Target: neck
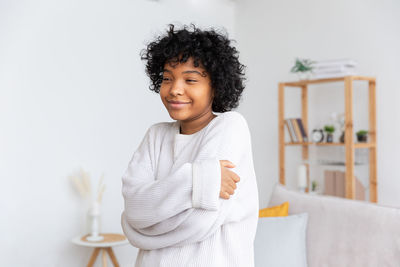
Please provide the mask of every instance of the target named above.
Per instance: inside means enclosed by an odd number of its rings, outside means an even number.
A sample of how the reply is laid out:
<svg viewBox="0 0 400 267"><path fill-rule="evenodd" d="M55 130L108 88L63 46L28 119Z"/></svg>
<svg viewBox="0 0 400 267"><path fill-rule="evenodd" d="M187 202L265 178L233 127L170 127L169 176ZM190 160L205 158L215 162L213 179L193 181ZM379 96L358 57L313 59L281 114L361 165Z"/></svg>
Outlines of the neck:
<svg viewBox="0 0 400 267"><path fill-rule="evenodd" d="M193 118L186 120L180 120L180 133L183 134L192 134L200 130L206 126L213 118L217 117L217 115L213 114L211 110L209 111L194 118Z"/></svg>

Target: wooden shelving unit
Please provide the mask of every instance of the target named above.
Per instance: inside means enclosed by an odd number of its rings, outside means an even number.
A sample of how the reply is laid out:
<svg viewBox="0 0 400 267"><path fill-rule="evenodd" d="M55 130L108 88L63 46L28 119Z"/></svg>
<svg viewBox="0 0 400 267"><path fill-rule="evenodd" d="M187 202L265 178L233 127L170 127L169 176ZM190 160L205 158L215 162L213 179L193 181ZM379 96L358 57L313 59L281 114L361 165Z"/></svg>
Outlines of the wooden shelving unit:
<svg viewBox="0 0 400 267"><path fill-rule="evenodd" d="M287 82L279 83L278 95L279 107L278 117L279 127L279 180L282 185L285 185L285 150L286 146L302 146L302 156L303 160L308 160L309 156L309 146L345 146L345 162L346 198L355 199L355 180L354 176L355 156L355 149L360 148L365 148L369 149L369 182L370 202L377 202L377 155L376 132L376 81L375 77L357 76L346 76L336 78L309 80L305 80L294 82ZM345 143L313 143L309 142L305 143L285 143L284 110L285 112L284 101L284 93L285 87L297 87L301 89L301 97L302 111L301 117L307 133L309 134L308 127L308 85L324 83L329 83L331 82L344 82L345 108ZM365 81L368 83L369 105L369 143L355 143L355 136L353 126L353 81ZM309 186L310 181L308 177L307 182Z"/></svg>

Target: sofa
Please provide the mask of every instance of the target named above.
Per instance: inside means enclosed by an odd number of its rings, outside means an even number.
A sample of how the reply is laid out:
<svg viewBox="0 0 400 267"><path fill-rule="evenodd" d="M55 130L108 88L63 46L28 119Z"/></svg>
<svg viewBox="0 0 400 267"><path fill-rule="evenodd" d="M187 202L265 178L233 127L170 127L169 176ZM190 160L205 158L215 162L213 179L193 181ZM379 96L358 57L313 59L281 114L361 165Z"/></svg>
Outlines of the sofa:
<svg viewBox="0 0 400 267"><path fill-rule="evenodd" d="M307 213L308 217L305 234L305 246L307 263L308 267L370 267L400 266L400 209L362 201L322 195L312 195L291 190L278 183L274 188L267 207L279 205L285 202L289 202L289 215Z"/></svg>

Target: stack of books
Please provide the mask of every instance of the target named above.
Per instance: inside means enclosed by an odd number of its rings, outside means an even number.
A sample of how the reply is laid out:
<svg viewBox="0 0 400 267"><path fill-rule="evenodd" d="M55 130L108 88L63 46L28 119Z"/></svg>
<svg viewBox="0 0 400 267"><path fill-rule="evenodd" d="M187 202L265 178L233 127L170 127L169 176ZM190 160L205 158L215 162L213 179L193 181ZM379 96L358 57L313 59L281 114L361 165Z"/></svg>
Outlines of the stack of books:
<svg viewBox="0 0 400 267"><path fill-rule="evenodd" d="M302 142L308 142L307 129L305 128L301 118L290 118L285 120L286 129L287 129L290 139L290 141L295 143Z"/></svg>
<svg viewBox="0 0 400 267"><path fill-rule="evenodd" d="M331 60L317 61L313 65L314 69L313 70L313 78L318 79L330 78L341 77L351 75L357 75L356 70L357 62L351 59L338 59L336 60Z"/></svg>

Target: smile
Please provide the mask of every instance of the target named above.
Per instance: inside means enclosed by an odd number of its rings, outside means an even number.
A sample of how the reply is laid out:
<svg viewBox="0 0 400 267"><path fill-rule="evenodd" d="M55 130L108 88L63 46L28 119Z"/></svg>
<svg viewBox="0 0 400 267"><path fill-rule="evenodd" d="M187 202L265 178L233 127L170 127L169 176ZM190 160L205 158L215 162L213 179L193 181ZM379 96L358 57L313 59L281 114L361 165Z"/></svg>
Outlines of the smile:
<svg viewBox="0 0 400 267"><path fill-rule="evenodd" d="M186 107L184 106L191 103L189 102L173 101L167 101L170 108L171 107L173 109L180 109L184 107Z"/></svg>

